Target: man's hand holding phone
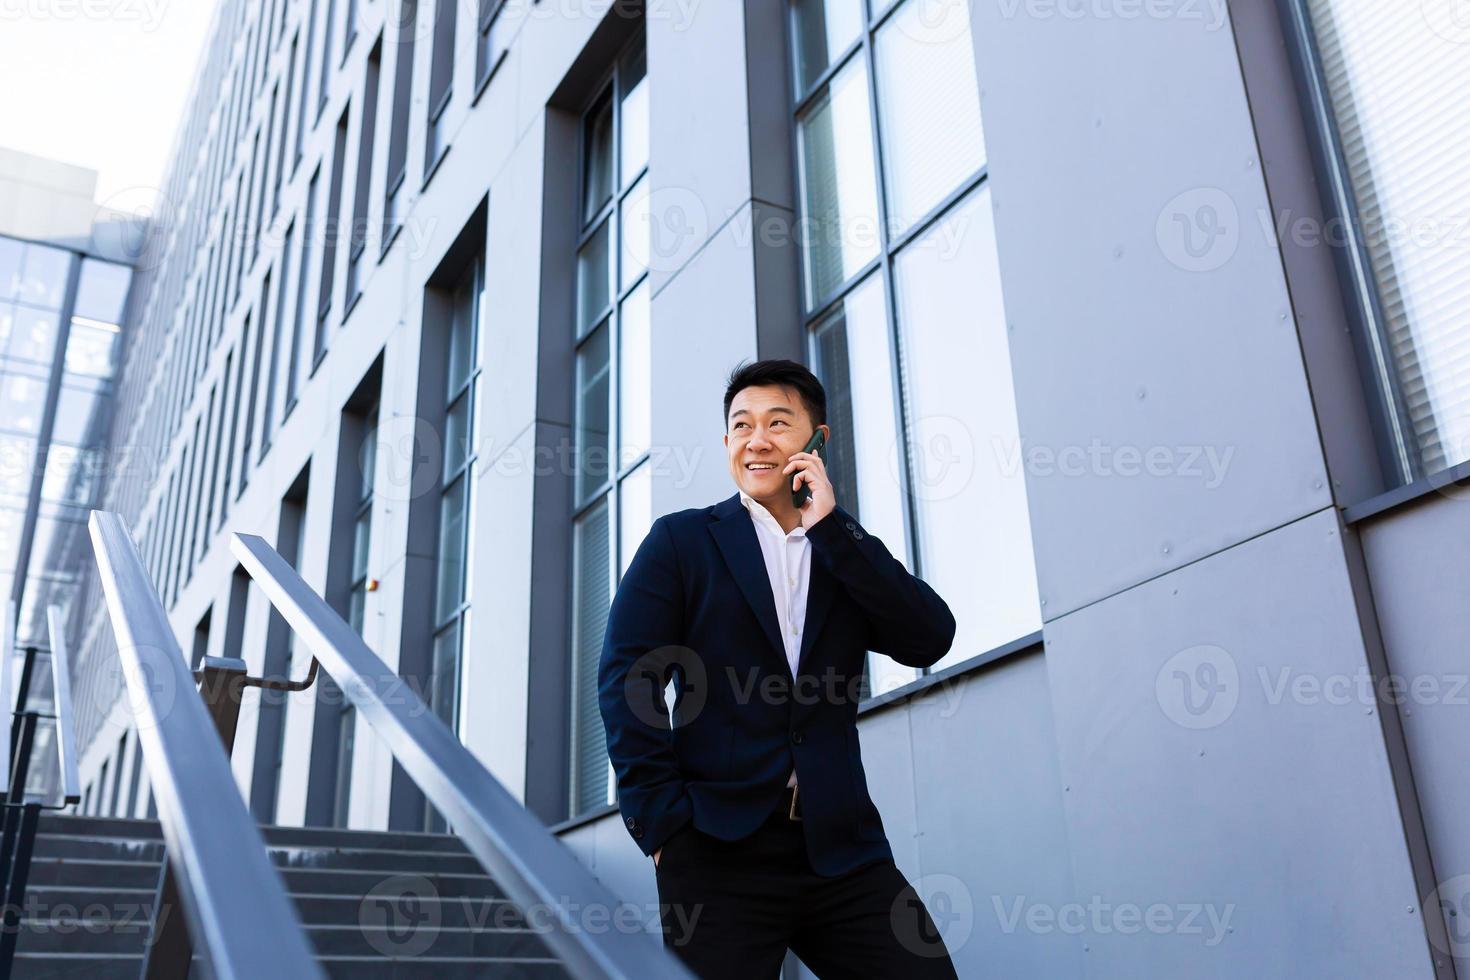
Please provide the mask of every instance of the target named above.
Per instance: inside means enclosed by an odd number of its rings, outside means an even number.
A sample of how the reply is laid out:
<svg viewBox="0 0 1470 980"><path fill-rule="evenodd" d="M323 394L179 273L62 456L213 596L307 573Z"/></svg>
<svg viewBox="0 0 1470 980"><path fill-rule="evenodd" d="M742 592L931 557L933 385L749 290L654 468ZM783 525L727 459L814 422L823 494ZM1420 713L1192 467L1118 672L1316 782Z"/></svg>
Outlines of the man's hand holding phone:
<svg viewBox="0 0 1470 980"><path fill-rule="evenodd" d="M802 528L809 528L826 516L835 508L835 492L825 469L825 429L819 427L803 451L792 454L782 472L792 475L793 503L800 513Z"/></svg>

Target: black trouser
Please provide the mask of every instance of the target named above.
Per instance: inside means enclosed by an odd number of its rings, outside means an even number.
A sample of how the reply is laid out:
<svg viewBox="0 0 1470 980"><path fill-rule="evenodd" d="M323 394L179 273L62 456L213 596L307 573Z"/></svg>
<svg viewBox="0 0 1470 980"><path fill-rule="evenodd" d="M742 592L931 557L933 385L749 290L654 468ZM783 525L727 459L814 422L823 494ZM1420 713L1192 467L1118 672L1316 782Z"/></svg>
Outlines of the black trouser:
<svg viewBox="0 0 1470 980"><path fill-rule="evenodd" d="M891 859L869 864L837 877L819 877L808 864L802 822L790 820L785 800L753 835L731 843L708 835L687 824L666 841L655 870L664 943L701 979L770 980L777 977L788 946L821 980L840 978L956 978L952 961L922 901Z"/></svg>

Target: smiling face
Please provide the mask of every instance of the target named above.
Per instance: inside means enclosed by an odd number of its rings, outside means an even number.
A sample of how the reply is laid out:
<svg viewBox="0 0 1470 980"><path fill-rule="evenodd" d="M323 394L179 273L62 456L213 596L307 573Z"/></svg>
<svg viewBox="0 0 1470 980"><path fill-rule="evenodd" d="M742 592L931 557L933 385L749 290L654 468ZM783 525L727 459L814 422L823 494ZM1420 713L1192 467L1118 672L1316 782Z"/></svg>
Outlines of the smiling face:
<svg viewBox="0 0 1470 980"><path fill-rule="evenodd" d="M731 475L736 485L773 513L791 509L791 482L795 474L781 472L791 455L802 450L817 428L825 429L830 439L830 430L826 425L814 426L810 415L796 390L778 385L762 385L743 388L732 398L725 439Z"/></svg>

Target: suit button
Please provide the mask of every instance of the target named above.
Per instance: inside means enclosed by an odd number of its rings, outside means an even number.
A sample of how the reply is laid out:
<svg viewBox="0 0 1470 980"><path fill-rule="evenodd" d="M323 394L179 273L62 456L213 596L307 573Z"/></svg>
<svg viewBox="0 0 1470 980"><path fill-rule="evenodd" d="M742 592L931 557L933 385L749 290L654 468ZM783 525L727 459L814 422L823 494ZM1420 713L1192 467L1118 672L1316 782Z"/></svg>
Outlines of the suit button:
<svg viewBox="0 0 1470 980"><path fill-rule="evenodd" d="M641 839L643 836L643 832L642 828L638 828L633 831L633 837Z"/></svg>
<svg viewBox="0 0 1470 980"><path fill-rule="evenodd" d="M864 535L863 531L858 530L854 530L852 533L854 540L859 540L863 539Z"/></svg>
<svg viewBox="0 0 1470 980"><path fill-rule="evenodd" d="M858 526L852 521L846 521L844 527L850 531L855 530Z"/></svg>
<svg viewBox="0 0 1470 980"><path fill-rule="evenodd" d="M627 827L631 829L636 826L636 819L632 817L628 817L625 822Z"/></svg>
<svg viewBox="0 0 1470 980"><path fill-rule="evenodd" d="M803 740L802 732L798 731L793 731L791 735L791 739L794 744L801 744Z"/></svg>

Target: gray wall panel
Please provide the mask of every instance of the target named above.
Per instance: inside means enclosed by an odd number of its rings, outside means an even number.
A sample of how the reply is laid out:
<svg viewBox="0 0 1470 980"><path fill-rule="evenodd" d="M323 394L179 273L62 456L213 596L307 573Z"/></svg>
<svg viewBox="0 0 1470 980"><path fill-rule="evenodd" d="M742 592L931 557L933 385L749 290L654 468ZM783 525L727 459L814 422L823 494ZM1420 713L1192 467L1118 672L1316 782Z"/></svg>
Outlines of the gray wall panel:
<svg viewBox="0 0 1470 980"><path fill-rule="evenodd" d="M1470 811L1470 782L1466 778L1465 747L1470 741L1470 666L1464 651L1464 610L1470 606L1470 576L1465 575L1463 551L1445 544L1464 540L1470 532L1470 512L1461 489L1452 500L1437 496L1360 527L1378 618L1392 675L1398 678L1398 702L1442 900L1459 913L1448 920L1452 942L1462 954L1470 950L1470 837L1464 815ZM1470 955L1454 960L1460 976L1470 976Z"/></svg>
<svg viewBox="0 0 1470 980"><path fill-rule="evenodd" d="M1085 935L1091 977L1133 977L1146 962L1154 975L1199 977L1430 976L1428 949L1379 724L1371 706L1342 692L1343 681L1368 669L1334 514L1324 511L1048 624L1046 646L1078 900L1113 907ZM1120 903L1160 904L1172 918L1169 928L1124 931ZM1209 911L1235 929L1217 939ZM1185 931L1185 914L1204 905L1193 932Z"/></svg>
<svg viewBox="0 0 1470 980"><path fill-rule="evenodd" d="M1022 446L1075 454L1079 467L1028 465L1027 482L1044 618L1052 618L1313 511L1331 500L1278 251L1259 220L1269 211L1231 30L1210 17L1217 4L1129 5L1138 15L1099 16L1097 6L1018 3L973 4L975 46L990 162ZM1214 452L1219 477L1197 453ZM1102 463L1092 463L1094 439L1103 447ZM1177 15L1144 14L1158 5Z"/></svg>
<svg viewBox="0 0 1470 980"><path fill-rule="evenodd" d="M913 767L920 826L920 891L936 917L947 901L956 916L968 908L972 917L966 938L961 917L942 928L961 976L1070 978L1083 974L1082 940L1059 930L1028 929L1027 917L1035 907L1053 907L1073 900L1072 876L1045 661L1034 653L1006 661L926 695L908 708L913 740Z"/></svg>

